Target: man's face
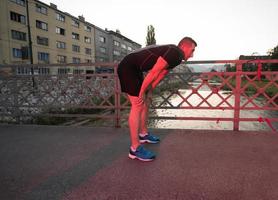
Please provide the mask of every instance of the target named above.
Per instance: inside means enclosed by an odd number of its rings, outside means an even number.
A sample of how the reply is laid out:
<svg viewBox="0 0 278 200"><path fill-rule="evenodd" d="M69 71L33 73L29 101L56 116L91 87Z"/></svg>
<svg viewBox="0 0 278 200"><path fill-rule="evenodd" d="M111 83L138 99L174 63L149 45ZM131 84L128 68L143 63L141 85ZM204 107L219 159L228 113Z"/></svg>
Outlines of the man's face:
<svg viewBox="0 0 278 200"><path fill-rule="evenodd" d="M184 54L184 59L187 60L192 57L193 57L195 49L195 45L192 43L187 45L182 46L182 48L181 48Z"/></svg>

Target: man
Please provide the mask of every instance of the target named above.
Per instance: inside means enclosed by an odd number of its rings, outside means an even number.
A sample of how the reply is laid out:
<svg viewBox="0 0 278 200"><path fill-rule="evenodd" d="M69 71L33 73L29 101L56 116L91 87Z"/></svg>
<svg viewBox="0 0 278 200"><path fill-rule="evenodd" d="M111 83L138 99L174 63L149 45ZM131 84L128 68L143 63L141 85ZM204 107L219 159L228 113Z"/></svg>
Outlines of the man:
<svg viewBox="0 0 278 200"><path fill-rule="evenodd" d="M169 70L174 68L182 62L182 60L187 60L191 57L193 57L193 53L197 44L191 37L185 37L179 42L178 46L170 44L171 45L154 45L143 48L133 52L126 56L120 63L118 67L118 74L121 86L121 90L127 94L131 104L131 108L129 118L129 122L131 145L129 153L129 157L132 159L138 159L142 161L152 161L155 157L154 153L144 148L140 143L157 143L160 141L158 137L148 132L147 125L148 113L150 102L151 104L152 93L154 89L163 78L168 74ZM143 78L143 72L148 72L147 75Z"/></svg>

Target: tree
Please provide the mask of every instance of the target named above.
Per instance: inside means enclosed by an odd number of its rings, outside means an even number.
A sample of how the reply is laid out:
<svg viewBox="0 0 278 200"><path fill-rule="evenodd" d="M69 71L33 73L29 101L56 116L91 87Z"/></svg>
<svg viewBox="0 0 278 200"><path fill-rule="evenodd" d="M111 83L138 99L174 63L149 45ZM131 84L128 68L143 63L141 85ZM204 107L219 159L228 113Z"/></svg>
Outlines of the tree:
<svg viewBox="0 0 278 200"><path fill-rule="evenodd" d="M269 55L270 55L272 59L278 59L278 45L272 49L269 53ZM273 71L278 71L278 63L275 63L270 65L270 70Z"/></svg>
<svg viewBox="0 0 278 200"><path fill-rule="evenodd" d="M224 67L226 70L226 72L235 72L236 70L236 65L233 65L233 66L230 64L225 64Z"/></svg>
<svg viewBox="0 0 278 200"><path fill-rule="evenodd" d="M151 45L156 44L155 34L155 30L153 26L151 25L150 24L147 28L147 33L146 42L146 46L147 46Z"/></svg>
<svg viewBox="0 0 278 200"><path fill-rule="evenodd" d="M270 53L273 59L277 59L278 57L278 45L272 49L271 53Z"/></svg>

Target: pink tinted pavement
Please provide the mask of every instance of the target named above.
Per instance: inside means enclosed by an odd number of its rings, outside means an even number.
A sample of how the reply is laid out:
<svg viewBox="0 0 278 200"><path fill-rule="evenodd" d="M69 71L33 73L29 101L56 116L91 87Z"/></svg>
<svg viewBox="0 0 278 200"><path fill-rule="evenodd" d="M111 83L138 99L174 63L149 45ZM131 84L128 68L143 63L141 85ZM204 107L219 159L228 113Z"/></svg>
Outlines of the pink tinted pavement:
<svg viewBox="0 0 278 200"><path fill-rule="evenodd" d="M261 199L278 199L278 134L273 132L250 132L246 131L236 132L232 131L155 129L151 131L161 137L161 143L156 145L148 144L144 146L157 153L157 159L152 162L145 163L127 158L129 142L128 129L84 127L38 126L22 126L0 125L0 175L1 179L0 186L0 199L57 199L70 200L135 199L205 199L218 200L229 199L233 200L240 199L252 200ZM33 181L41 178L41 181Z"/></svg>

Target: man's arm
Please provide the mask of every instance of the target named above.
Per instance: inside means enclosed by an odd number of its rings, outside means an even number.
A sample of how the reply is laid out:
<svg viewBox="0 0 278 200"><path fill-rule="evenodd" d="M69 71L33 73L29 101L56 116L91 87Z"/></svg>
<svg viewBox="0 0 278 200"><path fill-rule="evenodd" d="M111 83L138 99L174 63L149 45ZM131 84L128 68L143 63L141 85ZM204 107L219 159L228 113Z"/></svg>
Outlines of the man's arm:
<svg viewBox="0 0 278 200"><path fill-rule="evenodd" d="M164 69L159 75L157 79L153 81L152 85L152 89L154 89L160 82L169 72L167 69Z"/></svg>
<svg viewBox="0 0 278 200"><path fill-rule="evenodd" d="M161 77L160 76L160 74L161 72L165 71L168 64L162 57L159 57L157 61L153 67L150 71L145 78L141 87L140 94L139 92L139 97L143 98L143 96L150 86L153 89L152 84L157 81L156 80L160 77L160 79L161 80L165 75Z"/></svg>

